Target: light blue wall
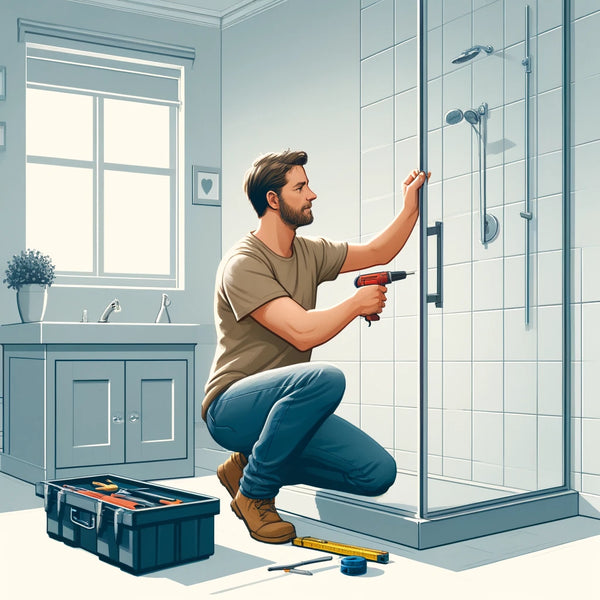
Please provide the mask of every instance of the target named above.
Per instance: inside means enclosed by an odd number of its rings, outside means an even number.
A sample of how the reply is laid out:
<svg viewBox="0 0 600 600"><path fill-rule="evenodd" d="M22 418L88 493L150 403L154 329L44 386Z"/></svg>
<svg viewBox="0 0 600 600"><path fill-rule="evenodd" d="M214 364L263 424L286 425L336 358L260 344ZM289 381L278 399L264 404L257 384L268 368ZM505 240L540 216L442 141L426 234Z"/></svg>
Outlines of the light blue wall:
<svg viewBox="0 0 600 600"><path fill-rule="evenodd" d="M315 203L315 223L302 232L313 235L326 234L336 240L358 237L359 133L359 116L356 109L359 102L359 0L289 0L249 20L223 30L223 136L224 206L223 249L227 248L256 225L256 215L242 191L242 175L259 154L289 148L306 150L309 156L307 171L311 185L318 197Z"/></svg>
<svg viewBox="0 0 600 600"><path fill-rule="evenodd" d="M114 35L194 47L196 51L196 61L186 72L185 178L186 186L181 198L185 213L185 290L169 291L172 302L170 313L173 320L182 323L213 324L212 298L215 271L220 257L220 208L191 205L191 165L221 168L221 136L220 59L221 33L218 27L205 27L178 21L151 17L60 0L4 0L0 6L0 63L7 68L7 100L0 103L0 121L7 121L7 150L0 153L0 275L3 279L6 261L25 247L25 46L17 41L17 19L21 18L110 33ZM45 320L54 321L76 321L80 319L82 309L87 307L90 320L97 319L108 302L116 296L120 299L123 310L111 318L115 321L153 322L158 310L162 291L113 289L65 288L52 286ZM1 285L0 290L0 323L19 322L14 292ZM197 376L198 389L197 400L201 400L202 389L212 355L212 348L199 350Z"/></svg>

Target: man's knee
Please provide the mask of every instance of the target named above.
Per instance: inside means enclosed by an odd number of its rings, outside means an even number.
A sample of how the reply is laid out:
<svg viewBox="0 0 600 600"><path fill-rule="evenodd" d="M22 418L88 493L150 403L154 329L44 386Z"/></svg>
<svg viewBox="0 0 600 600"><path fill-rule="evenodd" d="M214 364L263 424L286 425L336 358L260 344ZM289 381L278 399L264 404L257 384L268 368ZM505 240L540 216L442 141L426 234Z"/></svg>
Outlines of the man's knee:
<svg viewBox="0 0 600 600"><path fill-rule="evenodd" d="M346 383L345 375L342 370L334 366L327 363L308 363L304 368L304 378L303 387L313 387L313 392L318 394L321 402L331 402L335 407L341 400L345 391Z"/></svg>
<svg viewBox="0 0 600 600"><path fill-rule="evenodd" d="M395 480L397 472L396 462L389 453L384 452L380 459L367 466L359 477L362 495L371 496L378 496L383 494L391 487Z"/></svg>

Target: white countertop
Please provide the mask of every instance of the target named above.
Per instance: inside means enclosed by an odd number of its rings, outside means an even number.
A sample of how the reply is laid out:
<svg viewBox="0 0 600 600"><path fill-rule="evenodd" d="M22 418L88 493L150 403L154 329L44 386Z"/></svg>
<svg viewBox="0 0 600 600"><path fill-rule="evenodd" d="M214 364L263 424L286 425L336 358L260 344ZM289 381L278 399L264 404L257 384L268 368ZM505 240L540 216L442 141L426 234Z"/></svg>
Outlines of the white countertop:
<svg viewBox="0 0 600 600"><path fill-rule="evenodd" d="M215 333L213 325L166 323L127 323L111 322L107 323L49 322L44 322L8 324L0 326L0 345L13 344L211 344L215 342Z"/></svg>

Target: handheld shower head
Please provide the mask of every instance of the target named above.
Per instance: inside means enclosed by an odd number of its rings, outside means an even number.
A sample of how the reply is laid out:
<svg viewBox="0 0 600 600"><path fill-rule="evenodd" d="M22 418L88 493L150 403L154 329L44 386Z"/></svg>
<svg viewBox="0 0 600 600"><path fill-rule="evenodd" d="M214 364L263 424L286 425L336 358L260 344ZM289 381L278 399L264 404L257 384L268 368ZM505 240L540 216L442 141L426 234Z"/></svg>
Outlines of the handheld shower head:
<svg viewBox="0 0 600 600"><path fill-rule="evenodd" d="M476 45L464 51L458 56L454 58L451 62L454 64L461 64L469 61L476 57L482 50L487 54L491 54L493 51L493 46L488 46Z"/></svg>
<svg viewBox="0 0 600 600"><path fill-rule="evenodd" d="M464 117L466 121L472 125L474 125L478 123L480 119L479 115L475 110L469 109L464 112Z"/></svg>

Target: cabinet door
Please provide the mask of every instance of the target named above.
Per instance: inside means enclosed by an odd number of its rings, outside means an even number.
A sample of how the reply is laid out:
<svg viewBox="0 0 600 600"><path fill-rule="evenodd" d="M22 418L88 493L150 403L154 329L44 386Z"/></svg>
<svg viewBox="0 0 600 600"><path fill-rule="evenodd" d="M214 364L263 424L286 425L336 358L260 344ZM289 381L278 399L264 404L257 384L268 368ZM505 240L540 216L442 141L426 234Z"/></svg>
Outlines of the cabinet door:
<svg viewBox="0 0 600 600"><path fill-rule="evenodd" d="M185 458L187 449L187 360L160 361L126 361L126 462L135 462Z"/></svg>
<svg viewBox="0 0 600 600"><path fill-rule="evenodd" d="M125 422L124 407L124 363L120 361L56 361L56 468L90 465L124 463L124 426Z"/></svg>

